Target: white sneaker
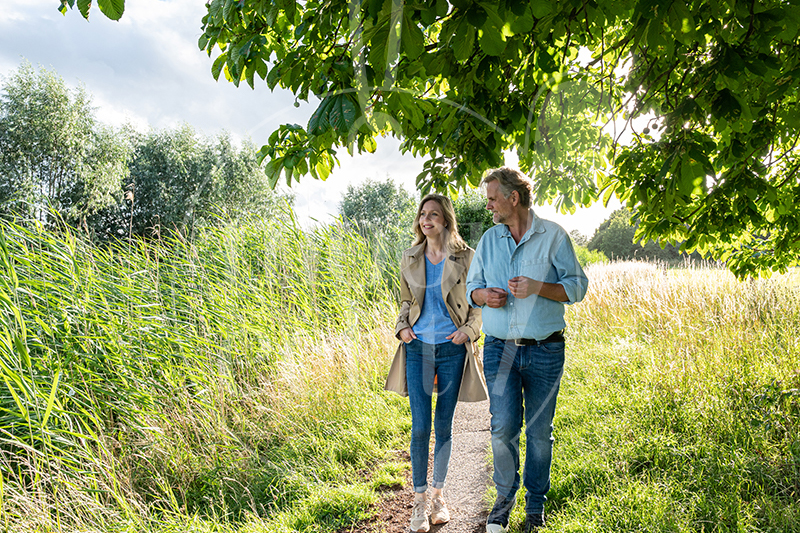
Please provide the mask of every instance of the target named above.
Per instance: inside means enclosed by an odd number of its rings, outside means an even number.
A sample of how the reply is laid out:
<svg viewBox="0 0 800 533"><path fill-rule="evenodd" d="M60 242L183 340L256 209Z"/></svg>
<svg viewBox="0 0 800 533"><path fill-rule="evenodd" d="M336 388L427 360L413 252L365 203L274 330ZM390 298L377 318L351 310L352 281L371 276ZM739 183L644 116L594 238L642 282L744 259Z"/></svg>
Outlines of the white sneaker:
<svg viewBox="0 0 800 533"><path fill-rule="evenodd" d="M414 501L410 521L410 528L412 532L419 533L426 533L430 530L428 515L428 499L423 500Z"/></svg>
<svg viewBox="0 0 800 533"><path fill-rule="evenodd" d="M486 527L486 533L506 533L507 530L500 524L487 524Z"/></svg>
<svg viewBox="0 0 800 533"><path fill-rule="evenodd" d="M450 515L442 496L432 498L432 510L430 520L432 524L443 524L450 521Z"/></svg>

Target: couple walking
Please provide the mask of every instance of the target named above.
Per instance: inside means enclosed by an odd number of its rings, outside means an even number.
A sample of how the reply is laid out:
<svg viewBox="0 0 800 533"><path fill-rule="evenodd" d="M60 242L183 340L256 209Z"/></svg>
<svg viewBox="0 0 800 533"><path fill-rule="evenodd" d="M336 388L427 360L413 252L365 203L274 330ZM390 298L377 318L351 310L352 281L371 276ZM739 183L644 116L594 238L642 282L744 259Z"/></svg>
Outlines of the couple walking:
<svg viewBox="0 0 800 533"><path fill-rule="evenodd" d="M410 455L415 496L410 525L413 532L427 532L431 524L446 523L451 519L443 496L452 443L452 420L457 401L490 400L491 438L497 499L487 519L486 533L505 533L519 484L519 440L524 418L526 447L523 483L526 489L526 533L544 525L544 504L549 487L552 452L552 424L564 360L564 305L581 301L589 283L579 264L568 235L559 225L536 217L531 207L531 182L519 171L505 167L488 171L482 182L495 225L482 236L475 252L459 236L452 202L445 196L430 194L421 199L413 225L415 244L404 252L401 262L401 305L395 333L402 342L393 362L385 388L409 396L412 418ZM430 498L428 494L428 460L434 390L437 396L433 425L435 436L433 471ZM485 333L482 366L473 346L480 336L481 324Z"/></svg>

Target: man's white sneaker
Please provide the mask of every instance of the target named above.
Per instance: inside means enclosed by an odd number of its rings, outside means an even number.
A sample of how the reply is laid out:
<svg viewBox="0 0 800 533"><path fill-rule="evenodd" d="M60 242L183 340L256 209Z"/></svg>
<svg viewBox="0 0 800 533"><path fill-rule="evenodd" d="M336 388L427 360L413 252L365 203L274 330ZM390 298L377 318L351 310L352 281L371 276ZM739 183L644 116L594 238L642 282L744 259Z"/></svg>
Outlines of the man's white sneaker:
<svg viewBox="0 0 800 533"><path fill-rule="evenodd" d="M410 528L412 532L419 533L426 533L430 530L428 515L428 499L415 501L413 505L410 521Z"/></svg>
<svg viewBox="0 0 800 533"><path fill-rule="evenodd" d="M494 524L487 524L486 527L486 533L506 533L507 529L500 524L496 524L492 523Z"/></svg>
<svg viewBox="0 0 800 533"><path fill-rule="evenodd" d="M432 498L432 510L430 520L432 524L443 524L450 521L450 515L442 496Z"/></svg>

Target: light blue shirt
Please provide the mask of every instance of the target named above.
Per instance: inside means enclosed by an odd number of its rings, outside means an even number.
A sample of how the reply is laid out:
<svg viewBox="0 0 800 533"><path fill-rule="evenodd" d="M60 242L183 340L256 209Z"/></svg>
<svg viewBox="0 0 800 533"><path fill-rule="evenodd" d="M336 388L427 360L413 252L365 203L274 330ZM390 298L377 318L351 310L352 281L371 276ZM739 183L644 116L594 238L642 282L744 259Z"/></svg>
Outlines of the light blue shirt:
<svg viewBox="0 0 800 533"><path fill-rule="evenodd" d="M516 244L507 225L499 224L488 230L480 240L467 277L467 297L471 306L477 307L472 299L472 292L477 289L497 287L508 291L508 281L517 276L525 276L534 280L561 284L564 288L570 304L581 301L585 295L588 287L588 280L579 263L568 235L565 230L555 223L535 217L532 208L533 224ZM498 309L482 306L483 330L487 335L502 339L514 339L521 338L543 340L553 333L565 329L564 304L536 295L517 300L509 291L505 306Z"/></svg>
<svg viewBox="0 0 800 533"><path fill-rule="evenodd" d="M445 305L441 286L445 260L440 261L437 265L432 263L425 256L426 278L425 294L420 315L412 329L420 341L429 344L440 344L448 341L447 337L456 331L457 329Z"/></svg>

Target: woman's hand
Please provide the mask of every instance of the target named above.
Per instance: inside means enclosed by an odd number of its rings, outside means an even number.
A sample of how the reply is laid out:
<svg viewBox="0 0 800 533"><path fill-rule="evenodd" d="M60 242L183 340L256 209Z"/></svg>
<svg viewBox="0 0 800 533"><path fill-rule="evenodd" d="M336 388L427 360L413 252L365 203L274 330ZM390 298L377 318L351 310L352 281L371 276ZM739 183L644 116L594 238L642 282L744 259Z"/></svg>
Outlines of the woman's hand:
<svg viewBox="0 0 800 533"><path fill-rule="evenodd" d="M408 327L400 330L399 335L401 339L404 343L409 343L413 340L418 339L411 327Z"/></svg>
<svg viewBox="0 0 800 533"><path fill-rule="evenodd" d="M446 337L449 341L450 339L453 344L459 345L463 344L469 340L469 336L462 332L457 330L457 331L450 335Z"/></svg>

